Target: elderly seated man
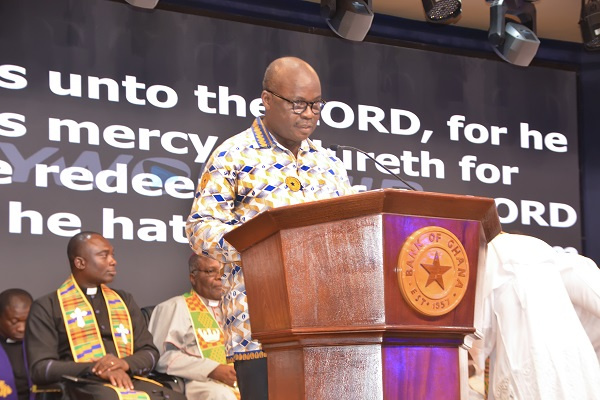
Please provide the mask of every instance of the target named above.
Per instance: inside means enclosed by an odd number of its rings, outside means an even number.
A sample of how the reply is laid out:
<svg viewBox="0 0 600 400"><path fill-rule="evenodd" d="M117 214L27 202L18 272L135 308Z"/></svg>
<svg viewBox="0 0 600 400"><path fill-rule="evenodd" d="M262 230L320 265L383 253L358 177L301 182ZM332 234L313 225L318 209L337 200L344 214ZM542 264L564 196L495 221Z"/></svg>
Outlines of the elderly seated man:
<svg viewBox="0 0 600 400"><path fill-rule="evenodd" d="M182 377L186 380L186 395L188 400L234 400L239 397L236 387L236 374L233 366L226 363L222 324L221 299L222 285L220 277L220 265L216 260L200 255L193 254L188 260L189 278L192 288L189 292L172 298L156 306L152 314L149 328L154 337L154 342L161 353L156 369L161 372Z"/></svg>

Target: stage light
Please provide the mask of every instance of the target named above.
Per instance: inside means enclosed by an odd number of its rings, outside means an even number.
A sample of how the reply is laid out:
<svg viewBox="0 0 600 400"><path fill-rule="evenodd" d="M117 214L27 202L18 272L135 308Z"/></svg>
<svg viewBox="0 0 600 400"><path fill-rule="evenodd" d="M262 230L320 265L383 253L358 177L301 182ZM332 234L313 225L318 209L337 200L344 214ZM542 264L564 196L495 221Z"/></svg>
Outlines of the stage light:
<svg viewBox="0 0 600 400"><path fill-rule="evenodd" d="M345 39L356 41L362 41L370 29L374 15L372 8L372 0L321 0L321 15L325 18L328 25L336 34Z"/></svg>
<svg viewBox="0 0 600 400"><path fill-rule="evenodd" d="M523 66L528 66L536 54L539 47L540 42L535 33L536 21L536 13L535 6L528 0L495 0L491 2L490 13L490 25L488 33L488 39L494 50L502 59L512 64ZM517 20L520 24L515 21L506 22L507 15L513 20Z"/></svg>
<svg viewBox="0 0 600 400"><path fill-rule="evenodd" d="M150 9L154 9L156 6L159 0L126 0L127 2L133 6L141 8Z"/></svg>
<svg viewBox="0 0 600 400"><path fill-rule="evenodd" d="M600 49L600 1L594 0L589 0L586 4L582 0L581 19L579 20L585 49L595 51Z"/></svg>
<svg viewBox="0 0 600 400"><path fill-rule="evenodd" d="M422 0L422 2L426 17L429 22L442 23L450 22L450 20L457 18L461 13L461 0Z"/></svg>

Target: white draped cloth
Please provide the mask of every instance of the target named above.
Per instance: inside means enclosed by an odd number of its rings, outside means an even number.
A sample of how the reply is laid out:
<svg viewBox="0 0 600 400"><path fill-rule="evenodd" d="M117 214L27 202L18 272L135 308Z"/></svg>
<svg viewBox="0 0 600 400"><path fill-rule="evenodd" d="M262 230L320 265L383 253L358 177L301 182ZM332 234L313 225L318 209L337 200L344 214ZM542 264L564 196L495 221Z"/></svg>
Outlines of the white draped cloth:
<svg viewBox="0 0 600 400"><path fill-rule="evenodd" d="M600 361L600 270L596 264L590 259L576 254L561 254L558 266L565 286L581 322L589 337L596 352L598 358Z"/></svg>
<svg viewBox="0 0 600 400"><path fill-rule="evenodd" d="M488 399L545 400L587 400L600 399L600 365L593 346L574 308L561 273L571 277L571 291L576 291L582 278L573 272L576 257L564 256L559 254L545 242L530 236L502 233L488 244L484 278L481 284L482 307L478 307L476 319L482 323L483 342L476 345L472 352L475 361L482 370L486 357L490 356L490 382ZM582 312L595 300L588 294L588 304L581 307ZM572 269L564 261L570 257ZM593 274L591 268L586 276L590 279Z"/></svg>

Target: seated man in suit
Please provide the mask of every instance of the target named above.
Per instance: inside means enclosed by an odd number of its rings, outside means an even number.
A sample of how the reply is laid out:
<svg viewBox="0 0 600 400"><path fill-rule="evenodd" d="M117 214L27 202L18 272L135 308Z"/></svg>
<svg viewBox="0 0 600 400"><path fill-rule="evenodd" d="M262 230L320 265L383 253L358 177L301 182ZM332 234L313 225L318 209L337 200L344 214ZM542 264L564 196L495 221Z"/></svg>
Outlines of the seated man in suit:
<svg viewBox="0 0 600 400"><path fill-rule="evenodd" d="M26 320L33 300L31 295L27 291L20 289L9 289L0 293L0 339L1 343L0 350L0 398L12 400L29 400L29 385L27 375L27 369L24 357L23 346L22 342L24 337Z"/></svg>
<svg viewBox="0 0 600 400"><path fill-rule="evenodd" d="M154 342L161 353L156 369L161 372L179 376L186 380L186 395L188 400L235 400L237 395L236 384L236 374L233 366L226 364L222 327L222 314L220 308L222 285L220 278L220 266L217 261L204 256L193 254L189 259L189 278L193 288L190 292L172 298L156 306L152 314L149 328L154 338Z"/></svg>
<svg viewBox="0 0 600 400"><path fill-rule="evenodd" d="M92 232L80 232L68 242L67 252L71 270L71 274L58 290L36 300L31 307L25 336L27 357L29 362L31 378L34 384L50 384L63 381L70 398L78 400L93 399L105 400L130 399L159 399L184 400L185 396L142 377L153 369L158 358L158 352L153 343L140 310L129 293L110 289L105 285L112 282L116 274L116 262L112 245L100 234ZM79 382L64 380L63 376L75 376Z"/></svg>

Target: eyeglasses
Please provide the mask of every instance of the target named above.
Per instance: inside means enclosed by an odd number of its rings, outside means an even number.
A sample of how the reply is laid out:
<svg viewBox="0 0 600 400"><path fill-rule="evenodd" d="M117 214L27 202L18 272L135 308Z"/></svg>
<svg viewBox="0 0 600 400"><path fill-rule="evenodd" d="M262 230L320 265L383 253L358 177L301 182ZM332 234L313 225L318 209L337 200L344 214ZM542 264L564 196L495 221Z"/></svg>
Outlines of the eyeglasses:
<svg viewBox="0 0 600 400"><path fill-rule="evenodd" d="M311 111L312 109L313 114L318 115L327 102L323 99L316 101L312 102L308 102L303 100L297 100L293 101L286 98L268 89L263 89L266 91L279 98L292 104L292 111L296 114L302 114L310 104Z"/></svg>
<svg viewBox="0 0 600 400"><path fill-rule="evenodd" d="M199 272L203 273L205 276L215 278L220 276L220 270L216 269L212 270L207 270L197 269L193 271L193 274L195 274Z"/></svg>

